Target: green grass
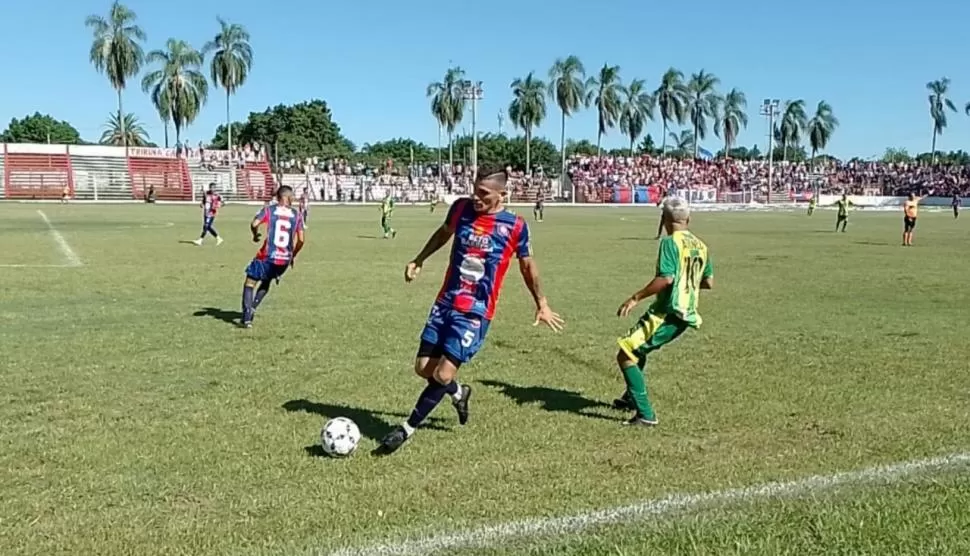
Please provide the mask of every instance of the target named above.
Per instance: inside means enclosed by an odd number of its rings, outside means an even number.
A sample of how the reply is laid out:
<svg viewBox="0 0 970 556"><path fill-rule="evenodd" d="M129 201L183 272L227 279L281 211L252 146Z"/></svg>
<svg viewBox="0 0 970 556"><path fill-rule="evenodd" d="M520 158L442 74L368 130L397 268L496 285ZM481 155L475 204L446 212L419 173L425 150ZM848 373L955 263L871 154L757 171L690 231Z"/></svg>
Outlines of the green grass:
<svg viewBox="0 0 970 556"><path fill-rule="evenodd" d="M0 554L305 554L540 516L565 515L668 495L745 486L968 450L967 312L967 224L940 213L922 214L914 249L901 249L898 213L854 213L848 234L833 233L834 213L695 214L693 228L709 245L715 260L717 287L701 300L705 325L650 358L650 390L662 425L653 431L620 428L621 414L604 407L623 387L613 364L615 341L633 322L614 317L617 305L649 278L654 268L656 211L548 208L546 222L533 226L534 247L550 302L569 322L561 335L533 327L529 297L512 269L486 347L460 375L476 389L471 422L461 431L447 403L401 452L385 459L368 455L379 437L408 414L422 385L411 370L417 339L444 269L445 252L429 261L417 283L403 284L403 267L444 215L402 207L395 216L396 241L380 241L376 208L313 209L305 254L261 307L254 330L243 331L221 320L238 312L243 269L255 252L246 228L255 207L229 206L216 224L228 241L220 247L179 244L198 234L198 207L0 205L0 264L56 265L65 262L37 209L41 208L85 264L78 268L0 268L0 421ZM809 499L746 504L551 539L536 538L481 550L481 554L791 553L802 554L966 553L970 480L958 471L932 478L846 489ZM359 453L345 461L308 456L325 418L352 417L365 433Z"/></svg>

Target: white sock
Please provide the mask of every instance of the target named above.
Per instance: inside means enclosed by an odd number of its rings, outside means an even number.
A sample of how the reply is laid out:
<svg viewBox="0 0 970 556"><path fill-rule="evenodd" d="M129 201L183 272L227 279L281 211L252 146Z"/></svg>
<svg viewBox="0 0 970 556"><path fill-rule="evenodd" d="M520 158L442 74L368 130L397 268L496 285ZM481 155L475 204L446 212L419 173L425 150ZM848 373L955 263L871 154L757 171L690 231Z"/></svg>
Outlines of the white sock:
<svg viewBox="0 0 970 556"><path fill-rule="evenodd" d="M416 430L412 427L406 422L402 423L402 427L408 437L410 437L415 431Z"/></svg>
<svg viewBox="0 0 970 556"><path fill-rule="evenodd" d="M453 401L455 402L459 402L462 398L462 394L461 385L456 381L454 381L455 384L457 388L457 392L454 394L450 395Z"/></svg>

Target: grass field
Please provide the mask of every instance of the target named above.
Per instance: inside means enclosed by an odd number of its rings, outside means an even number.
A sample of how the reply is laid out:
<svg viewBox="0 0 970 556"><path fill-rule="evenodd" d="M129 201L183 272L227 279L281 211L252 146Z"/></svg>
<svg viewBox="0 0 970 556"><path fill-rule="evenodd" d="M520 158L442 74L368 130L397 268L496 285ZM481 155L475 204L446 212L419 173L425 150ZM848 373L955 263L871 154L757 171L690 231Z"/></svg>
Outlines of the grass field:
<svg viewBox="0 0 970 556"><path fill-rule="evenodd" d="M246 228L254 207L228 206L216 224L228 241L220 247L186 245L199 231L198 207L0 205L0 367L0 554L199 555L246 554L313 555L462 531L525 519L572 515L684 493L701 493L970 451L968 335L970 223L928 211L921 216L914 248L901 248L899 214L854 212L848 234L833 233L834 213L697 213L692 228L712 247L718 287L702 299L704 326L653 355L649 365L650 389L662 426L652 430L621 428L624 416L606 406L623 384L614 368L615 338L632 324L614 317L616 308L655 268L655 210L555 209L533 228L535 252L552 306L568 320L562 335L533 327L530 298L513 268L485 348L460 376L475 388L470 424L460 430L447 403L400 453L384 459L368 455L379 438L408 414L422 385L410 370L418 338L445 265L444 252L430 260L418 282L405 286L402 269L444 215L403 207L396 213L397 240L379 241L376 208L314 208L304 255L262 305L253 330L236 329L243 269L255 252ZM487 535L459 554L965 554L970 552L970 474L965 464L770 499L704 505L591 529L507 539ZM365 436L358 453L343 461L313 455L322 422L337 415L355 419ZM66 268L65 245L82 264Z"/></svg>

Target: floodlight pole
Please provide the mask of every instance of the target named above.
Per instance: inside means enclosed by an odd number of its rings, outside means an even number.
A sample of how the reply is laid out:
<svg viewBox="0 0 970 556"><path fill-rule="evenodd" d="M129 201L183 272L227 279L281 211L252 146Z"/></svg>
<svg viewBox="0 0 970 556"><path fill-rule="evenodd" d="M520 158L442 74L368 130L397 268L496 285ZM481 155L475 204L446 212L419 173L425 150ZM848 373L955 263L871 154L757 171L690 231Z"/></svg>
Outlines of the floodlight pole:
<svg viewBox="0 0 970 556"><path fill-rule="evenodd" d="M463 100L471 100L472 122L472 138L473 142L472 151L472 167L474 172L477 172L478 166L478 142L477 119L477 105L478 101L483 99L483 94L482 81L475 81L465 80L460 82L460 89Z"/></svg>
<svg viewBox="0 0 970 556"><path fill-rule="evenodd" d="M773 185L773 145L774 141L773 132L773 127L774 119L778 112L780 101L777 99L764 99L760 110L760 114L767 117L768 121L768 189L766 201L770 203L770 199Z"/></svg>

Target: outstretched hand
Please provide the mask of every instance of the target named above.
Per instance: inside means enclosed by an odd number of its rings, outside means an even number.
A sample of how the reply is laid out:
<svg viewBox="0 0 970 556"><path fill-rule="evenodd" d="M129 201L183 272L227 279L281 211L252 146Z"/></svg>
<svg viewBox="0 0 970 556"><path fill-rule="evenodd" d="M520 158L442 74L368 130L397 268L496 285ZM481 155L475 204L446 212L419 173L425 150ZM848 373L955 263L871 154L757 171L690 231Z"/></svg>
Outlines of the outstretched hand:
<svg viewBox="0 0 970 556"><path fill-rule="evenodd" d="M404 275L405 281L409 283L415 280L421 271L422 265L414 261L412 261L407 264Z"/></svg>
<svg viewBox="0 0 970 556"><path fill-rule="evenodd" d="M252 239L253 243L258 243L261 239L261 235L258 231L253 233Z"/></svg>
<svg viewBox="0 0 970 556"><path fill-rule="evenodd" d="M637 306L638 302L633 298L629 298L618 308L617 313L617 317L625 317L629 315L633 309Z"/></svg>
<svg viewBox="0 0 970 556"><path fill-rule="evenodd" d="M537 326L541 323L545 324L555 332L559 332L563 330L565 323L559 314L552 311L548 305L544 304L536 311L535 320L533 326Z"/></svg>

